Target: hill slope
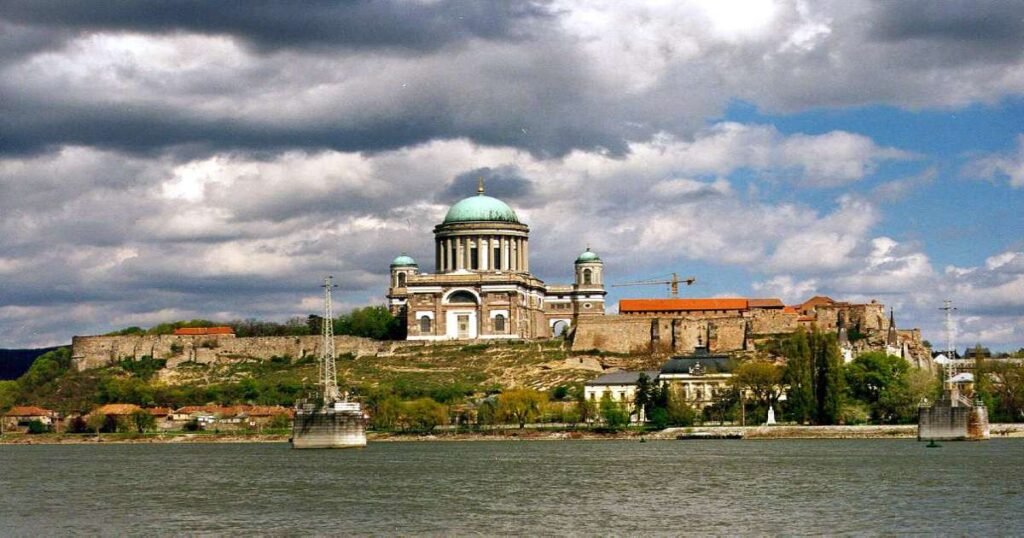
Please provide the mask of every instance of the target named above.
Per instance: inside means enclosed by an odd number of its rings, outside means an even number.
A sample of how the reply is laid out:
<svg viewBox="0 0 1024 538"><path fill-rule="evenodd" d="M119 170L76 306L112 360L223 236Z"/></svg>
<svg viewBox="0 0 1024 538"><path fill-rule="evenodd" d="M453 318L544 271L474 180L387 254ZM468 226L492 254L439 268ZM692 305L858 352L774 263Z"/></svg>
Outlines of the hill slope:
<svg viewBox="0 0 1024 538"><path fill-rule="evenodd" d="M0 380L11 380L16 379L26 372L37 357L47 352L57 349L55 346L50 348L28 349L0 349Z"/></svg>

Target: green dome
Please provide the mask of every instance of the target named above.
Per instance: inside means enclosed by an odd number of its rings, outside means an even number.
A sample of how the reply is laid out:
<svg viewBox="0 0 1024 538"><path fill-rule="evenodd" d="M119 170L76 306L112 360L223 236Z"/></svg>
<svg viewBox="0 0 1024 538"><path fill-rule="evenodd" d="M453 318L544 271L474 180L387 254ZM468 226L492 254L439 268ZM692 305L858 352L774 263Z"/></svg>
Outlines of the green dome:
<svg viewBox="0 0 1024 538"><path fill-rule="evenodd" d="M588 246L587 250L580 254L575 263L601 262L599 256L595 252L591 251Z"/></svg>
<svg viewBox="0 0 1024 538"><path fill-rule="evenodd" d="M482 194L466 198L453 205L447 213L443 223L483 221L493 221L519 223L519 219L513 210L506 204L500 200Z"/></svg>
<svg viewBox="0 0 1024 538"><path fill-rule="evenodd" d="M417 266L417 265L414 259L404 254L402 254L395 258L391 263L391 267L413 266Z"/></svg>

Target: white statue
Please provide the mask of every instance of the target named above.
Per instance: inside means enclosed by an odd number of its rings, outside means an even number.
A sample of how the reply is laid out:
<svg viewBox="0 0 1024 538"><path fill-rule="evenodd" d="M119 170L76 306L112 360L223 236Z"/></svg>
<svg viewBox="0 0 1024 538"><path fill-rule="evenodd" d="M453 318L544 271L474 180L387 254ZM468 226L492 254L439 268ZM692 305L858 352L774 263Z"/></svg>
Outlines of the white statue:
<svg viewBox="0 0 1024 538"><path fill-rule="evenodd" d="M767 418L765 425L775 425L776 421L774 409L771 405L769 408Z"/></svg>

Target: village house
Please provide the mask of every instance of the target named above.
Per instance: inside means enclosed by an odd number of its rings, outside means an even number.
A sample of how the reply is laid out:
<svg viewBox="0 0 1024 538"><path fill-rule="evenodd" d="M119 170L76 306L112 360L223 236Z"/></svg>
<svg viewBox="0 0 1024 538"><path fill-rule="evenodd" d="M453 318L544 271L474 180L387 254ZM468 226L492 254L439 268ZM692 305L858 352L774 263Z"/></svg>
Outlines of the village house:
<svg viewBox="0 0 1024 538"><path fill-rule="evenodd" d="M17 406L12 408L0 418L0 432L12 433L13 432L19 432L24 433L29 431L30 425L33 421L37 421L48 429L53 427L59 417L57 412L44 408L32 406Z"/></svg>

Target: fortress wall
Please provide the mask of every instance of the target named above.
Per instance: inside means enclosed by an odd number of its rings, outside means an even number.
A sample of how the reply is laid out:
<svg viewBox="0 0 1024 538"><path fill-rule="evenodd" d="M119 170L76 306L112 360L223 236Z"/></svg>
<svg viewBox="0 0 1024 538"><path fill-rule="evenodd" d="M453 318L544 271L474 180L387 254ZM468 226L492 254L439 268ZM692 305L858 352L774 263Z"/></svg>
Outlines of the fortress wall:
<svg viewBox="0 0 1024 538"><path fill-rule="evenodd" d="M799 323L799 315L792 313L785 313L779 310L759 309L755 309L751 311L751 333L756 335L789 333L794 332L798 329Z"/></svg>
<svg viewBox="0 0 1024 538"><path fill-rule="evenodd" d="M631 317L616 315L608 315L602 317L580 318L576 326L572 347L572 351L584 351L594 349L617 353L645 353L650 351L652 318Z"/></svg>
<svg viewBox="0 0 1024 538"><path fill-rule="evenodd" d="M746 349L746 330L747 320L740 318L725 318L714 320L709 322L709 333L710 337L708 343L709 351L714 352L719 352L740 351ZM687 352L693 349L691 348L680 351Z"/></svg>
<svg viewBox="0 0 1024 538"><path fill-rule="evenodd" d="M174 335L134 335L130 336L75 336L72 341L72 358L75 368L80 371L109 365L124 358L138 359L146 355L156 358L167 359L169 368L185 362L209 363L250 358L267 360L275 356L287 356L298 358L307 355L319 355L321 346L321 336L239 338L231 335L178 336ZM381 342L353 336L335 336L335 346L338 354L350 353L356 356L372 355L393 350L395 346L419 345L415 343L395 342Z"/></svg>
<svg viewBox="0 0 1024 538"><path fill-rule="evenodd" d="M739 317L726 317L707 319L607 315L602 317L579 319L572 345L573 351L583 351L593 349L617 353L689 353L697 346L708 346L712 352L738 351L745 349L747 320Z"/></svg>

